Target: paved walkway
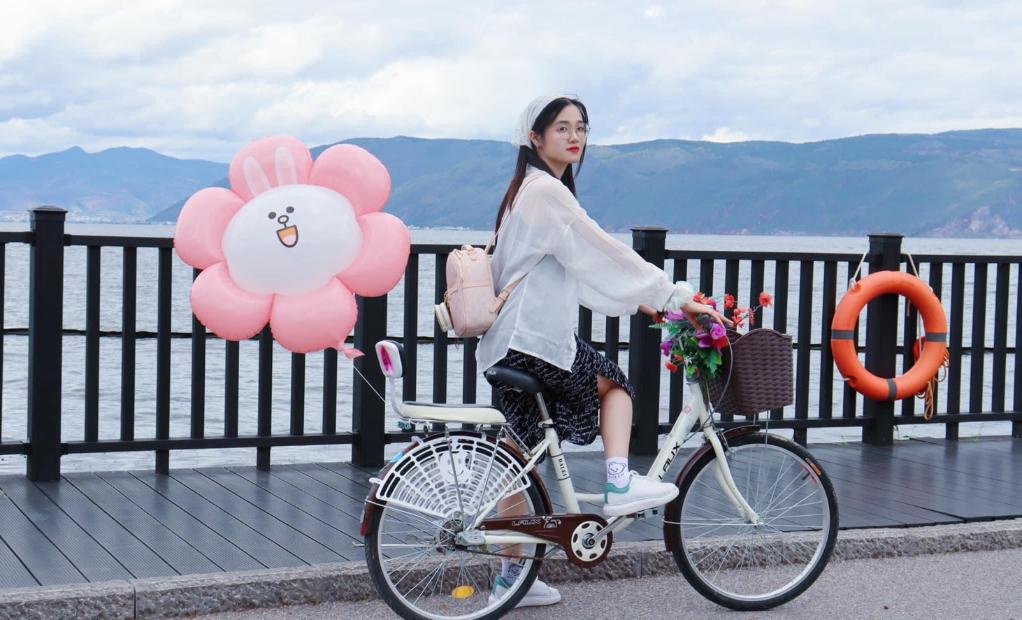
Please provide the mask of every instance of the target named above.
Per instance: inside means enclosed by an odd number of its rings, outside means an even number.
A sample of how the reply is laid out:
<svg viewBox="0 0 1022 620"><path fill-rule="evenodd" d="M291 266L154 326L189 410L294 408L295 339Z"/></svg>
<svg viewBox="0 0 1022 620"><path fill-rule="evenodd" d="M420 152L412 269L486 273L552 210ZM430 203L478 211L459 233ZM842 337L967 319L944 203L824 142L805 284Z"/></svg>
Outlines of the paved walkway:
<svg viewBox="0 0 1022 620"><path fill-rule="evenodd" d="M0 476L0 589L309 565L362 559L358 522L370 475L376 474L344 463L276 466L268 473L248 467L172 471L169 477L150 472L70 473L55 483L31 483L23 476ZM810 446L836 485L842 528L893 527L955 523L1022 516L1022 439L989 438L946 442L938 440L907 441L885 448L855 444ZM570 468L580 490L598 490L603 482L603 460L594 453L569 453ZM651 518L626 530L616 541L656 540L662 537L661 525ZM635 457L632 464L643 471L652 459ZM550 484L553 500L559 504L556 484ZM549 482L553 477L547 463L543 473ZM684 455L675 461L675 471L684 461Z"/></svg>
<svg viewBox="0 0 1022 620"><path fill-rule="evenodd" d="M793 601L767 612L739 614L720 607L702 597L689 586L681 575L624 580L557 584L563 601L550 607L516 610L504 616L509 620L580 618L602 620L671 618L700 620L740 618L746 620L765 618L817 620L821 618L878 618L932 620L941 618L1021 619L1022 609L1015 588L1005 585L1005 578L1022 573L1022 551L1012 550L920 556L909 558L832 562L809 590ZM299 606L200 616L202 620L269 620L355 618L362 620L392 619L396 616L380 601L356 603L334 603L315 606Z"/></svg>

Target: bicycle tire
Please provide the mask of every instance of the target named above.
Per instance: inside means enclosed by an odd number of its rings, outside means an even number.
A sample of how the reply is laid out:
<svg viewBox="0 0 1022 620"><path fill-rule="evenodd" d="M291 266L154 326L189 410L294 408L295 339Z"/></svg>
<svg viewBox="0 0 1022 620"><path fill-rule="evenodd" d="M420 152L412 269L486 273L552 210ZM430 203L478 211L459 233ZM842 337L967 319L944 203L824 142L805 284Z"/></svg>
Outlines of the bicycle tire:
<svg viewBox="0 0 1022 620"><path fill-rule="evenodd" d="M764 522L758 527L745 523L732 503L723 492L715 474L716 454L711 450L703 454L680 482L679 499L670 506L665 517L675 560L686 579L699 593L718 604L739 611L757 611L772 608L792 600L812 585L825 568L833 551L838 529L838 512L835 494L830 479L805 448L777 436L761 433L753 433L733 439L726 448L728 463L738 489ZM764 484L772 475L776 478L769 486ZM783 502L792 504L787 509L779 505Z"/></svg>
<svg viewBox="0 0 1022 620"><path fill-rule="evenodd" d="M365 542L366 559L372 581L382 599L396 614L408 620L489 620L499 618L512 609L529 590L538 575L541 559L527 559L519 577L498 602L490 601L490 588L501 567L501 558L460 548L450 542L457 518L454 512L442 518L422 513L416 515L406 507L397 507L394 502L381 501L374 513ZM523 464L518 456L486 436L472 433L452 433L449 439L442 435L429 438L404 455L403 459L414 459L433 450L442 452L442 442L451 441L470 451L492 450L502 458ZM527 500L525 515L550 513L537 484L530 483L522 492ZM432 536L430 542L420 541L421 550L410 552L423 557L409 559L393 553L387 558L387 548L397 551L393 545L405 545L417 535L412 532L417 526L423 536ZM521 552L534 558L541 558L545 552L545 545L528 545ZM473 589L473 594L464 599L455 599L453 587L466 584ZM432 482L447 487L438 491L439 495L451 498L452 479L439 479ZM402 583L410 574L413 578L424 575L409 588L402 589ZM391 518L399 528L411 528L388 533L387 525ZM500 553L500 549L488 549L486 553ZM459 486L466 486L467 481L458 479ZM426 581L416 596L417 585ZM457 471L460 466L451 466L451 472Z"/></svg>

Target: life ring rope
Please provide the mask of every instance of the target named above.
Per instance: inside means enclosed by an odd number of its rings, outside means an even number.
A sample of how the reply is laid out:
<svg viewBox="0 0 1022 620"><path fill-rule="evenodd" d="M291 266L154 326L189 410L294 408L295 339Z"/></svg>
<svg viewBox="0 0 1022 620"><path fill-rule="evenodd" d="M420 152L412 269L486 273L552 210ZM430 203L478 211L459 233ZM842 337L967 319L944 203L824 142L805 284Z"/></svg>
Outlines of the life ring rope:
<svg viewBox="0 0 1022 620"><path fill-rule="evenodd" d="M936 389L937 385L945 380L950 362L950 355L949 350L945 349L943 360L936 373L927 383L924 389L915 396L924 400L924 421L931 421L935 414L936 396Z"/></svg>

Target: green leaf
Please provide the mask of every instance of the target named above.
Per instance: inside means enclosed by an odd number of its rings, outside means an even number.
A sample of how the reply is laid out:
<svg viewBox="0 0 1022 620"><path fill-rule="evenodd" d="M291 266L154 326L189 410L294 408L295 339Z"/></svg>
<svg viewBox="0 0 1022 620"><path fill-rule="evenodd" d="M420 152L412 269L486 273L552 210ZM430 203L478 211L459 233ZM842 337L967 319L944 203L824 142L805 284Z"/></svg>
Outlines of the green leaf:
<svg viewBox="0 0 1022 620"><path fill-rule="evenodd" d="M722 360L720 352L715 349L711 349L709 354L706 358L707 367L711 377L716 377L717 372Z"/></svg>

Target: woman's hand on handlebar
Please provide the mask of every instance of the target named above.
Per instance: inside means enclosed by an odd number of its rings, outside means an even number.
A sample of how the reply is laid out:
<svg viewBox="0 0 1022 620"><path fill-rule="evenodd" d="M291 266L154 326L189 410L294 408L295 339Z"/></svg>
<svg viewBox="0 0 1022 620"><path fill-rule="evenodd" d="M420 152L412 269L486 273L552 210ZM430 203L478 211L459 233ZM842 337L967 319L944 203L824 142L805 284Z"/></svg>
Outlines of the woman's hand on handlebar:
<svg viewBox="0 0 1022 620"><path fill-rule="evenodd" d="M699 316L704 315L721 325L727 327L733 327L734 323L713 307L699 302L691 301L681 308L695 325L700 325Z"/></svg>
<svg viewBox="0 0 1022 620"><path fill-rule="evenodd" d="M733 322L711 306L704 304L692 301L681 308L686 314L691 322L696 325L700 325L699 318L702 314L710 319L726 327L733 327ZM639 311L655 319L661 318L664 314L650 306L644 305L639 305Z"/></svg>

